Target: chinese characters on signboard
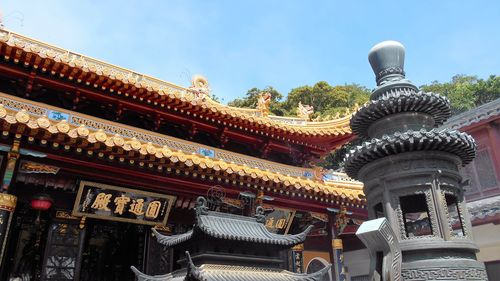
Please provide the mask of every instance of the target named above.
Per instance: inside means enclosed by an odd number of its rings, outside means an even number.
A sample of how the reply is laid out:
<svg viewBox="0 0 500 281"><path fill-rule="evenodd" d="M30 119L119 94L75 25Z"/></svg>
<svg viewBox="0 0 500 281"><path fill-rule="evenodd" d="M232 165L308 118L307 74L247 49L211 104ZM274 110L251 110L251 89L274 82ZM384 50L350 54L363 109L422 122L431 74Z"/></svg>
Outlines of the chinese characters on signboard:
<svg viewBox="0 0 500 281"><path fill-rule="evenodd" d="M281 208L274 207L264 206L265 209L271 208L274 210L266 215L266 220L265 225L267 229L271 232L284 235L287 234L292 222L295 215L295 211L293 210Z"/></svg>
<svg viewBox="0 0 500 281"><path fill-rule="evenodd" d="M72 214L74 216L85 216L90 218L94 218L143 224L154 225L165 225L168 218L168 215L175 200L174 196L153 193L91 182L85 181L81 181L77 197Z"/></svg>

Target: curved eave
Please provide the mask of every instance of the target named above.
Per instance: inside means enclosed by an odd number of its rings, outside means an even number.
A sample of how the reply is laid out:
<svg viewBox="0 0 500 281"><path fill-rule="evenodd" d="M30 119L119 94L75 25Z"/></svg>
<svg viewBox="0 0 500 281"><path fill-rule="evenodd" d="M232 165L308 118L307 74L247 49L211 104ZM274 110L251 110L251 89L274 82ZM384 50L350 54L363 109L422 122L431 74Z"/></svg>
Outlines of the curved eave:
<svg viewBox="0 0 500 281"><path fill-rule="evenodd" d="M152 275L148 275L140 271L139 271L136 267L132 266L130 267L132 271L136 276L138 281L178 281L185 280L185 276L177 276L177 277L170 273L161 275L157 275L153 276Z"/></svg>
<svg viewBox="0 0 500 281"><path fill-rule="evenodd" d="M185 277L179 274L176 275L170 274L151 276L143 273L133 266L131 268L138 279L138 281L159 281L196 280L211 281L222 280L257 281L321 281L327 275L331 268L331 264L328 265L316 272L312 273L296 273L285 270L281 270L240 266L218 265L209 264L196 267L190 260Z"/></svg>
<svg viewBox="0 0 500 281"><path fill-rule="evenodd" d="M107 94L131 96L134 102L147 104L154 107L169 107L181 108L183 113L189 111L205 117L207 122L212 120L223 121L242 129L257 133L270 133L269 136L280 140L320 138L320 139L351 135L351 130L349 124L352 114L333 120L321 122L313 122L298 118L272 116L264 117L259 110L232 107L218 103L208 98L201 102L197 101L193 93L186 88L142 74L73 52L5 30L0 30L0 37L1 53L5 60L33 68L43 73L49 73L62 79L91 85ZM91 82L83 80L92 77Z"/></svg>
<svg viewBox="0 0 500 281"><path fill-rule="evenodd" d="M187 241L192 238L193 234L193 230L187 231L186 233L175 235L170 235L170 236L159 233L156 229L152 228L152 232L156 239L158 243L159 243L167 247L171 247L181 243Z"/></svg>
<svg viewBox="0 0 500 281"><path fill-rule="evenodd" d="M135 138L124 137L118 133L112 134L102 129L96 129L82 125L76 125L65 120L57 121L49 118L41 112L51 112L43 109L40 104L32 108L33 113L19 108L27 108L30 102L17 98L15 100L4 97L0 93L0 100L9 101L10 107L0 104L0 125L5 133L11 132L29 136L30 141L38 140L46 144L50 141L55 149L63 147L65 151L74 150L79 153L87 152L89 156L96 155L100 158L116 161L125 162L143 167L147 165L151 168L160 168L165 161L186 167L196 167L202 170L211 170L218 174L225 174L232 178L237 177L260 183L269 190L288 196L330 202L349 202L355 205L361 205L365 202L359 199L362 194L362 183L351 181L331 181L327 183L309 178L287 175L273 171L208 157L193 153L187 153L180 150L175 150L149 142L142 141ZM119 129L123 125L93 117L94 121L103 122ZM83 115L71 112L73 117ZM18 108L11 108L17 103ZM56 109L63 113L68 111ZM131 127L125 127L130 131Z"/></svg>
<svg viewBox="0 0 500 281"><path fill-rule="evenodd" d="M257 222L255 218L241 216L214 212L208 212L208 214L197 214L197 220L195 227L207 235L214 238L228 240L273 245L291 247L304 242L308 234L312 229L314 227L310 226L305 230L299 234L289 235L282 235L273 233L268 230L263 223Z"/></svg>
<svg viewBox="0 0 500 281"><path fill-rule="evenodd" d="M264 224L256 222L255 218L240 216L229 216L225 214L217 213L214 216L211 211L209 215L203 215L197 214L198 218L194 227L197 231L213 238L234 241L246 242L291 247L304 242L307 236L314 227L310 226L301 233L290 235L285 235L275 234L268 231ZM185 233L171 236L161 234L153 228L153 233L158 242L164 246L171 247L178 245L191 239L196 231L190 230ZM213 222L214 218L220 223Z"/></svg>

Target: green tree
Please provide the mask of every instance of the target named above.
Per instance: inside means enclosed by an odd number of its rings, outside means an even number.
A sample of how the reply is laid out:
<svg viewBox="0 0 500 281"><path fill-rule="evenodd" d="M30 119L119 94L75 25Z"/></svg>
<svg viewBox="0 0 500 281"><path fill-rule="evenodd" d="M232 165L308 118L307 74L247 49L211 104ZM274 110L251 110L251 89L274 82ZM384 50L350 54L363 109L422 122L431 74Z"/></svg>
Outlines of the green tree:
<svg viewBox="0 0 500 281"><path fill-rule="evenodd" d="M252 88L247 92L245 97L231 101L228 105L239 107L255 108L257 104L257 100L259 96L263 91L269 91L272 95L272 100L270 108L272 114L283 116L296 116L296 110L299 102L305 105L313 105L315 113L312 117L321 117L334 116L338 113L343 113L348 108L353 108L356 104L361 105L368 101L370 96L370 91L365 87L355 84L349 84L333 86L324 81L320 81L312 86L306 85L295 88L291 90L282 102L283 96L271 86L264 89ZM455 114L472 109L478 106L496 99L500 98L500 76L492 75L485 79L480 79L476 76L457 75L452 77L451 81L442 83L435 81L427 85L422 85L420 89L427 92L434 92L445 96L450 99L452 114ZM346 153L355 146L361 143L362 139L355 139L325 157L324 161L320 165L326 168L337 169L342 168L344 164L343 159Z"/></svg>
<svg viewBox="0 0 500 281"><path fill-rule="evenodd" d="M500 98L500 76L492 75L485 80L481 79L477 80L477 85L475 86L476 102L476 106L495 100Z"/></svg>
<svg viewBox="0 0 500 281"><path fill-rule="evenodd" d="M456 75L448 82L440 83L434 80L431 84L420 86L421 90L428 92L434 92L445 96L449 98L452 110L452 114L457 114L474 108L483 104L494 100L500 97L500 77L495 75L490 75L487 80L480 79L476 76Z"/></svg>
<svg viewBox="0 0 500 281"><path fill-rule="evenodd" d="M490 75L487 80L479 79L475 76L455 75L450 82L440 83L435 81L428 85L421 86L420 89L426 92L433 92L444 95L450 99L452 114L457 114L474 108L483 104L500 98L500 76ZM326 156L324 160L320 165L326 168L337 169L341 169L344 165L344 158L346 153L357 145L361 144L362 140L359 138L351 142L344 145L338 149Z"/></svg>
<svg viewBox="0 0 500 281"><path fill-rule="evenodd" d="M273 115L283 116L284 114L280 101L283 99L283 95L277 91L277 90L270 86L269 86L261 90L257 88L253 88L247 91L246 95L242 98L238 98L228 103L229 107L230 106L245 108L256 108L257 106L259 96L264 92L269 92L271 95L270 110Z"/></svg>
<svg viewBox="0 0 500 281"><path fill-rule="evenodd" d="M307 85L292 89L283 103L283 109L286 115L294 116L297 114L296 110L299 102L305 105L313 105L315 113L312 117L316 117L318 116L325 117L329 115L333 116L337 113L345 112L346 108L351 108L358 104L365 103L369 98L369 91L364 87L354 84L350 84L335 86L330 86L326 81L321 81L312 86Z"/></svg>

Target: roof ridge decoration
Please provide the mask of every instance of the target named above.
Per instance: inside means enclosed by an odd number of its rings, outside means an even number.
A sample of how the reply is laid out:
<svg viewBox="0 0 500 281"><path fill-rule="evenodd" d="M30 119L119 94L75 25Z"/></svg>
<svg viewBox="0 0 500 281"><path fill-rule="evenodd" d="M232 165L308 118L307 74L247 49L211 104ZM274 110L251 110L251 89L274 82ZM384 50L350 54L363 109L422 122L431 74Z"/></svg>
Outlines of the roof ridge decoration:
<svg viewBox="0 0 500 281"><path fill-rule="evenodd" d="M201 76L194 76L191 87L184 87L120 67L89 57L42 42L1 28L0 33L0 44L5 45L8 53L3 57L16 63L21 63L43 72L48 72L54 75L58 73L60 77L79 82L77 77L73 77L68 68L80 70L85 73L92 73L100 77L135 87L160 96L164 96L197 106L214 113L219 113L230 118L238 118L262 127L279 129L291 134L298 134L308 136L349 135L351 131L349 124L352 115L349 111L345 116L332 120L317 122L308 120L304 118L272 116L266 114L266 108L248 109L233 107L221 104L211 99L207 80ZM114 93L114 89L102 86L102 90ZM21 57L25 54L29 54L30 59L25 61ZM63 68L69 73L61 73ZM152 102L146 98L145 102ZM53 65L58 68L52 69Z"/></svg>
<svg viewBox="0 0 500 281"><path fill-rule="evenodd" d="M189 251L185 251L185 253L187 261L187 274L185 279L188 280L192 279L197 280L204 280L201 270L195 265L190 255Z"/></svg>
<svg viewBox="0 0 500 281"><path fill-rule="evenodd" d="M174 163L180 162L188 166L198 165L204 169L211 169L241 176L247 176L253 179L260 179L270 183L282 183L285 188L289 188L293 190L274 190L289 196L302 196L302 192L312 192L312 194L303 196L318 200L326 200L321 194L331 195L361 203L359 196L363 194L361 182L345 180L341 178L323 182L312 178L295 175L285 174L281 172L238 163L220 158L213 158L186 151L173 149L167 146L124 135L118 131L109 133L104 127L99 129L95 127L101 119L95 118L89 119L89 126L72 122L74 118L83 119L85 115L6 95L0 93L0 121L5 122L6 126L23 125L26 129L37 131L42 130L48 135L65 135L73 142L79 138L91 144L101 144L102 148L110 151L114 148L119 148L129 152L136 152L145 157L151 157L157 161L168 159ZM114 122L106 121L107 127L128 128L124 125L114 124ZM49 115L54 112L63 116L59 119ZM45 134L36 134L36 138L41 138ZM137 163L142 167L146 164L139 161Z"/></svg>
<svg viewBox="0 0 500 281"><path fill-rule="evenodd" d="M229 280L252 281L319 281L323 280L324 276L328 274L331 269L331 263L323 268L313 273L297 273L282 269L255 267L227 265L211 264L205 264L198 267L193 262L189 252L185 251L187 266L185 270L178 270L174 272L162 275L151 276L143 273L133 266L130 267L139 281L202 281Z"/></svg>
<svg viewBox="0 0 500 281"><path fill-rule="evenodd" d="M282 235L269 232L265 226L258 217L251 217L208 211L207 202L205 198L201 196L197 198L197 204L195 210L195 224L192 229L182 234L169 236L161 234L153 228L152 230L158 242L163 245L169 247L175 246L192 239L194 235L201 233L217 239L223 239L247 242L252 242L285 246L292 246L302 243L314 226L308 226L305 230L300 233L291 235Z"/></svg>
<svg viewBox="0 0 500 281"><path fill-rule="evenodd" d="M260 223L264 224L266 219L265 212L264 208L261 206L257 206L255 214L255 218L258 223Z"/></svg>

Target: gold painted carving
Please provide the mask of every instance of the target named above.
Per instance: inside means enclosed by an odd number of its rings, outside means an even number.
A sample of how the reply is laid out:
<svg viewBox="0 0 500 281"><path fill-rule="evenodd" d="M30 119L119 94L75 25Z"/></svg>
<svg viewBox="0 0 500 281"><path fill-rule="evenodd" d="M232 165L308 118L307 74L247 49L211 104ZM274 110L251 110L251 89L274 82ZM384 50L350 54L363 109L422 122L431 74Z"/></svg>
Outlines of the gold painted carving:
<svg viewBox="0 0 500 281"><path fill-rule="evenodd" d="M156 226L152 227L160 232L171 234L172 233L172 229L168 226L158 225L154 225ZM154 236L153 232L152 235Z"/></svg>
<svg viewBox="0 0 500 281"><path fill-rule="evenodd" d="M80 221L79 226L80 229L84 229L85 227L86 220L86 216L82 216Z"/></svg>
<svg viewBox="0 0 500 281"><path fill-rule="evenodd" d="M77 220L80 218L71 215L70 213L65 211L62 211L58 210L60 211L56 211L56 218L61 219L68 219L73 220Z"/></svg>
<svg viewBox="0 0 500 281"><path fill-rule="evenodd" d="M13 195L4 193L0 193L0 209L10 211L8 212L13 212L15 209L17 202L17 197Z"/></svg>
<svg viewBox="0 0 500 281"><path fill-rule="evenodd" d="M136 189L133 189L93 182L85 181L81 181L73 209L72 216L79 216L125 222L153 225L166 224L170 212L176 199L175 196L153 193ZM85 209L80 210L80 205L82 198L85 198L83 191L86 185L93 187L108 190L98 193L93 201L89 203L91 209L105 211L121 215L127 211L138 216L144 215L146 219L156 219L159 215L163 207L161 202L156 200L146 203L144 199L134 199L123 195L116 197L112 201L112 193L106 193L112 190L133 194L166 199L165 214L162 222L156 222L145 220L134 219L125 217L116 217L103 214L91 213L85 212ZM131 202L131 203L126 210L126 204ZM114 210L110 209L114 206ZM87 191L90 193L90 189Z"/></svg>
<svg viewBox="0 0 500 281"><path fill-rule="evenodd" d="M4 104L0 105L0 118L4 118L7 114L7 112L3 105Z"/></svg>
<svg viewBox="0 0 500 281"><path fill-rule="evenodd" d="M259 96L258 101L257 108L261 113L262 116L266 117L269 115L269 111L271 99L272 95L268 92L264 92Z"/></svg>
<svg viewBox="0 0 500 281"><path fill-rule="evenodd" d="M31 173L52 174L57 174L60 169L59 167L52 166L44 164L42 164L30 161L22 161L20 165L19 171L23 173Z"/></svg>
<svg viewBox="0 0 500 281"><path fill-rule="evenodd" d="M300 244L298 244L293 247L292 250L297 251L303 251L304 249L304 244L302 243Z"/></svg>
<svg viewBox="0 0 500 281"><path fill-rule="evenodd" d="M22 110L15 114L15 120L21 123L26 123L28 122L30 118L28 114L25 110Z"/></svg>
<svg viewBox="0 0 500 281"><path fill-rule="evenodd" d="M308 120L310 119L310 115L314 113L314 109L313 106L309 105L303 105L301 104L303 103L299 102L297 110L297 116L306 120Z"/></svg>
<svg viewBox="0 0 500 281"><path fill-rule="evenodd" d="M66 120L63 120L59 122L56 126L58 131L62 133L66 133L68 132L70 128L69 125Z"/></svg>
<svg viewBox="0 0 500 281"><path fill-rule="evenodd" d="M332 247L334 249L343 249L343 246L342 239L332 239L332 243L331 241Z"/></svg>

